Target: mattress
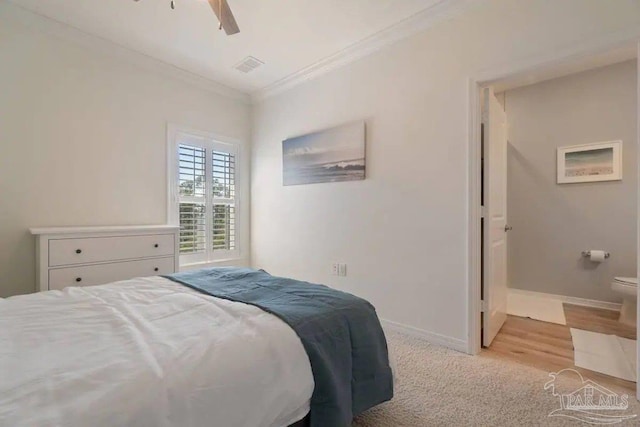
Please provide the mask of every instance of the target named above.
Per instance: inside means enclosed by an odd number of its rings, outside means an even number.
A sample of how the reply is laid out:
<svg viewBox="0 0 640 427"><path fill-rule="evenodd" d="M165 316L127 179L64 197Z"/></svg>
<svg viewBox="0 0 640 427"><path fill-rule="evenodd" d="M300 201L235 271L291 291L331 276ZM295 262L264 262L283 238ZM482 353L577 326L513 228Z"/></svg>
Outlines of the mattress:
<svg viewBox="0 0 640 427"><path fill-rule="evenodd" d="M197 426L207 425L232 427L287 426L303 418L308 412L314 384L308 358L296 333L280 319L253 306L212 297L159 277L128 280L100 286L72 288L9 298L0 302L0 425L23 426Z"/></svg>

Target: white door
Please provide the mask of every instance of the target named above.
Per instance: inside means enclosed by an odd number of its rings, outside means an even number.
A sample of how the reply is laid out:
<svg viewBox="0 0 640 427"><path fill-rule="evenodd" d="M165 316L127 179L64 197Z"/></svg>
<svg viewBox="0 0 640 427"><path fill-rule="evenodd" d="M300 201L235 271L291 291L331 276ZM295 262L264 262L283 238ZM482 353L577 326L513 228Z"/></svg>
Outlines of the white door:
<svg viewBox="0 0 640 427"><path fill-rule="evenodd" d="M482 317L483 333L482 342L484 347L489 346L505 322L507 314L507 225L507 155L506 114L494 94L492 89L484 89L483 122L484 161L483 176L484 209L483 224L483 299L484 303Z"/></svg>

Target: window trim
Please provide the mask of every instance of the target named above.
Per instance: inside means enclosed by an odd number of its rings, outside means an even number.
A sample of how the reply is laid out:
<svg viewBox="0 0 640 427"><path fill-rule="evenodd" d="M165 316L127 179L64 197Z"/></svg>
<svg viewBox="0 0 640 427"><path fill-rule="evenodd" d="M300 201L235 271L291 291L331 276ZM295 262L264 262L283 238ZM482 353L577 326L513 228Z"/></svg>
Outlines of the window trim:
<svg viewBox="0 0 640 427"><path fill-rule="evenodd" d="M235 250L214 250L210 247L213 243L212 234L212 225L208 219L213 218L213 210L208 208L206 234L206 249L205 253L179 255L181 266L186 266L199 264L203 265L241 259L243 251L242 244L242 238L244 234L241 218L243 207L242 145L239 140L226 137L211 132L193 129L167 122L167 224L180 226L179 213L180 197L178 191L179 182L178 163L178 148L179 144L178 137L184 135L202 142L202 146L207 150L205 168L205 176L209 177L212 171L209 158L214 150L232 153L236 158L234 207L235 211ZM211 197L211 207L215 202L215 198ZM209 183L206 187L207 192L210 188Z"/></svg>

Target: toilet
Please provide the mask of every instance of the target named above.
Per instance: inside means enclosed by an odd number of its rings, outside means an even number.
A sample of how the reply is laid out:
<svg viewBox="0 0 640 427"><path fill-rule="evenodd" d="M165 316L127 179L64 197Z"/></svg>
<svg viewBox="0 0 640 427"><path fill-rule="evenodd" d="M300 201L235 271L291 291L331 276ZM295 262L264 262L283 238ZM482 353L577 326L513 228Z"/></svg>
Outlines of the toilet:
<svg viewBox="0 0 640 427"><path fill-rule="evenodd" d="M623 301L620 313L619 322L629 325L636 326L637 310L637 297L638 279L636 278L622 277L615 277L611 288L623 297Z"/></svg>

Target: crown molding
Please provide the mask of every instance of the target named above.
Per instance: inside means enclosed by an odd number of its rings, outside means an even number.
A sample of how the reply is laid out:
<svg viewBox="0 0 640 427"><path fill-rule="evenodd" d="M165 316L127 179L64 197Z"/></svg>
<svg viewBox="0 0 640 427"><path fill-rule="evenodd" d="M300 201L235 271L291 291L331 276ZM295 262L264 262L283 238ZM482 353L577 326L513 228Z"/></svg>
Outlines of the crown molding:
<svg viewBox="0 0 640 427"><path fill-rule="evenodd" d="M374 53L412 35L426 30L439 22L449 19L461 13L473 5L478 0L439 0L427 8L409 17L339 51L250 94L230 87L211 79L103 38L56 20L26 9L8 0L0 0L0 16L11 21L19 22L28 27L54 36L74 44L117 58L145 69L190 84L207 91L246 103L257 103L271 96L290 90L294 87Z"/></svg>
<svg viewBox="0 0 640 427"><path fill-rule="evenodd" d="M252 103L258 103L267 98L289 90L294 87L367 56L410 36L426 30L438 23L456 16L469 8L474 4L478 4L477 0L440 0L427 8L407 18L345 48L273 83L251 94Z"/></svg>
<svg viewBox="0 0 640 427"><path fill-rule="evenodd" d="M0 0L0 14L3 20L20 23L32 29L54 36L70 43L82 46L92 51L101 53L121 60L167 77L175 79L209 92L249 104L250 100L249 94L232 88L208 78L116 43L110 40L91 34L69 25L26 9L8 0Z"/></svg>

